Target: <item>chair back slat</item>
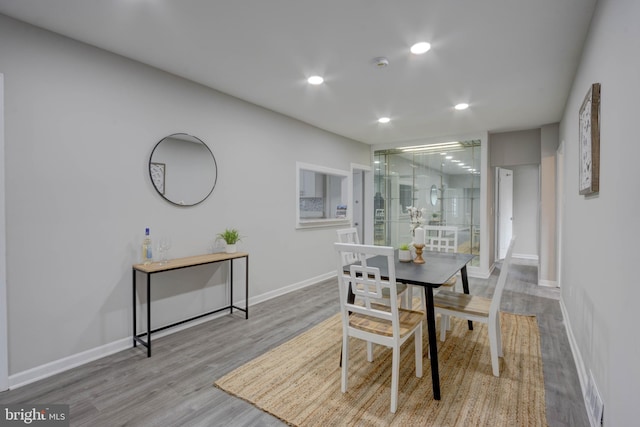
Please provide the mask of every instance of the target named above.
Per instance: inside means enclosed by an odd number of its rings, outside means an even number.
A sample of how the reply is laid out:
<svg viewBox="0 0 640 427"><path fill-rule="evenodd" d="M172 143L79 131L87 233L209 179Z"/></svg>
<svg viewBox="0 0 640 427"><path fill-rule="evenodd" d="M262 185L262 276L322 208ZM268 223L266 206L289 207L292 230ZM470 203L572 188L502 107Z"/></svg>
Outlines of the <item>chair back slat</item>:
<svg viewBox="0 0 640 427"><path fill-rule="evenodd" d="M447 252L458 252L458 227L452 226L443 226L423 225L425 236L425 250Z"/></svg>
<svg viewBox="0 0 640 427"><path fill-rule="evenodd" d="M503 291L506 284L507 277L511 262L513 249L515 242L516 237L513 236L508 247L507 252L505 258L503 262L494 293L489 310L489 313L491 317L497 316L500 309L501 300Z"/></svg>
<svg viewBox="0 0 640 427"><path fill-rule="evenodd" d="M391 322L393 328L399 334L399 310L397 298L389 298L384 295L384 288L388 289L388 295L397 295L395 275L394 252L394 247L355 244L351 243L334 243L337 256L337 269L343 319L348 325L348 317L350 312L358 313ZM379 268L367 265L368 259L375 256L385 256L387 266L388 278L382 279ZM350 265L346 272L343 262L346 253L353 254L359 260L359 264ZM357 303L347 303L347 296L350 289L356 297Z"/></svg>
<svg viewBox="0 0 640 427"><path fill-rule="evenodd" d="M351 228L341 229L337 230L338 243L347 243L360 244L359 236L356 228ZM343 252L343 265L348 265L360 261L355 254L347 252Z"/></svg>

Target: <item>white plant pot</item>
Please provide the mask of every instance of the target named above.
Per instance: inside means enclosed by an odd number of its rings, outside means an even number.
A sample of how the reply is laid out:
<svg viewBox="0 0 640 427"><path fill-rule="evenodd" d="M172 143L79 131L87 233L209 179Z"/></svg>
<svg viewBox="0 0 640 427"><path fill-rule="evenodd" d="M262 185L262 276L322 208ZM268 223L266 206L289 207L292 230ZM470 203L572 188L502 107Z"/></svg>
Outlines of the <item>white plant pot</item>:
<svg viewBox="0 0 640 427"><path fill-rule="evenodd" d="M237 245L235 244L227 244L226 247L226 253L230 253L229 254L237 252Z"/></svg>
<svg viewBox="0 0 640 427"><path fill-rule="evenodd" d="M399 261L404 262L408 262L412 261L412 255L410 250L400 250L398 251L399 257Z"/></svg>

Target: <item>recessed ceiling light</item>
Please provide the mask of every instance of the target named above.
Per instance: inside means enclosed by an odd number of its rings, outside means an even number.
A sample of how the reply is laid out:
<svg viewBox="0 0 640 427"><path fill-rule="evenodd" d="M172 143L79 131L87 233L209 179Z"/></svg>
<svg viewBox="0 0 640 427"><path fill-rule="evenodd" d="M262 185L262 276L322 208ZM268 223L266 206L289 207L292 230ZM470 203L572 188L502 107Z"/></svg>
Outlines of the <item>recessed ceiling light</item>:
<svg viewBox="0 0 640 427"><path fill-rule="evenodd" d="M465 103L460 103L454 106L456 107L453 107L457 110L464 110L468 108L469 106L469 104Z"/></svg>
<svg viewBox="0 0 640 427"><path fill-rule="evenodd" d="M451 155L444 157L448 160L454 159L453 158L453 156L449 156Z"/></svg>
<svg viewBox="0 0 640 427"><path fill-rule="evenodd" d="M431 47L430 43L426 42L421 42L414 44L410 49L412 53L418 55L423 54L430 50Z"/></svg>
<svg viewBox="0 0 640 427"><path fill-rule="evenodd" d="M308 83L314 85L319 85L323 83L324 81L324 79L320 76L315 75L308 78Z"/></svg>
<svg viewBox="0 0 640 427"><path fill-rule="evenodd" d="M390 122L390 118L388 117L380 117L378 120L379 123L384 124L388 123Z"/></svg>

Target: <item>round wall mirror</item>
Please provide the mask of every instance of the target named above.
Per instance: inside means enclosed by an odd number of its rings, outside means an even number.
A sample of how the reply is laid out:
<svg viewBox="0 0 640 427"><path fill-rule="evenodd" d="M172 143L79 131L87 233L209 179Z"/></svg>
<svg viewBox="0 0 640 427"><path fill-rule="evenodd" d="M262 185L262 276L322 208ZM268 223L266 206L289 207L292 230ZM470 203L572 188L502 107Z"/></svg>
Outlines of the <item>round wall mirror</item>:
<svg viewBox="0 0 640 427"><path fill-rule="evenodd" d="M213 154L207 145L197 137L182 133L177 133L168 136L159 141L152 151L149 162L149 173L152 183L159 194L166 200L173 204L180 206L192 206L201 203L213 192L217 179L217 165Z"/></svg>
<svg viewBox="0 0 640 427"><path fill-rule="evenodd" d="M430 191L430 201L431 205L435 206L438 200L438 191L436 185L432 185Z"/></svg>

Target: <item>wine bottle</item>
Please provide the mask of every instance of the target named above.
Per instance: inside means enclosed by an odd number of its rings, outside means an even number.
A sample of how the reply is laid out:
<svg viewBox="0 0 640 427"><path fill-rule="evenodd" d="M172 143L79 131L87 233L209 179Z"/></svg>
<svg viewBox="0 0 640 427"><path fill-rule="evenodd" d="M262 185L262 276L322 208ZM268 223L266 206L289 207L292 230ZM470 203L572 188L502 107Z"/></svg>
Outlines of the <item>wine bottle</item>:
<svg viewBox="0 0 640 427"><path fill-rule="evenodd" d="M147 265L153 263L152 248L152 243L150 235L150 231L148 227L145 230L145 237L142 244L142 260L143 264Z"/></svg>

